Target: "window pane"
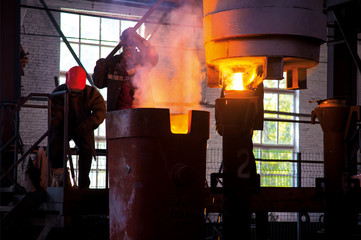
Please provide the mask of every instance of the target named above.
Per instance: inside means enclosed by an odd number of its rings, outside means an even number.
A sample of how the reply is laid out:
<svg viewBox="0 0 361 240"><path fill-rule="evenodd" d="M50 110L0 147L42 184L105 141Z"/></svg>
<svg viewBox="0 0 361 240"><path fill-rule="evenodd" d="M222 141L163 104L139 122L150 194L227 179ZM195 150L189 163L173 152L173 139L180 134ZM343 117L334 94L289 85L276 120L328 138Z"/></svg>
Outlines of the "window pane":
<svg viewBox="0 0 361 240"><path fill-rule="evenodd" d="M278 95L273 93L265 93L264 96L264 109L266 110L273 111L277 111L278 97ZM264 114L264 117L267 118L274 118L277 117L273 114Z"/></svg>
<svg viewBox="0 0 361 240"><path fill-rule="evenodd" d="M101 94L106 102L107 98L107 88L101 88L103 89L98 89Z"/></svg>
<svg viewBox="0 0 361 240"><path fill-rule="evenodd" d="M119 42L120 32L120 21L118 20L110 19L106 19L102 18L101 21L101 44L114 46Z"/></svg>
<svg viewBox="0 0 361 240"><path fill-rule="evenodd" d="M98 177L97 188L105 188L106 178L106 172L104 171L98 171Z"/></svg>
<svg viewBox="0 0 361 240"><path fill-rule="evenodd" d="M94 69L96 62L99 58L99 48L98 46L86 45L81 45L81 57L80 59L84 67L88 73L92 73Z"/></svg>
<svg viewBox="0 0 361 240"><path fill-rule="evenodd" d="M104 169L105 171L106 167L106 158L104 157L98 157L97 161L98 163L98 169Z"/></svg>
<svg viewBox="0 0 361 240"><path fill-rule="evenodd" d="M96 130L97 130L96 134L97 136L101 136L105 137L105 121L103 121ZM100 147L99 145L98 148Z"/></svg>
<svg viewBox="0 0 361 240"><path fill-rule="evenodd" d="M68 38L69 38L68 41L73 41L75 40L70 38L74 38L78 39L79 37L79 16L78 14L62 13L60 14L61 20L61 29L64 35Z"/></svg>
<svg viewBox="0 0 361 240"><path fill-rule="evenodd" d="M269 162L261 162L260 166L259 171L261 175L261 186L288 187L292 187L293 181L292 176L292 163L288 162L281 161L281 160L286 160L292 158L292 151L288 150L262 150L262 159L279 159L280 161Z"/></svg>
<svg viewBox="0 0 361 240"><path fill-rule="evenodd" d="M58 81L59 81L59 85L64 84L66 81L65 76L59 76ZM54 82L54 86L55 88L55 84Z"/></svg>
<svg viewBox="0 0 361 240"><path fill-rule="evenodd" d="M264 128L262 136L262 143L267 144L277 144L277 126L276 122L265 121L264 126Z"/></svg>
<svg viewBox="0 0 361 240"><path fill-rule="evenodd" d="M290 94L280 94L279 97L279 111L284 112L293 112L294 110L294 96Z"/></svg>
<svg viewBox="0 0 361 240"><path fill-rule="evenodd" d="M293 187L295 183L294 178L298 174L294 172L294 164L283 160L292 159L292 156L295 143L294 131L295 127L295 123L264 121L264 130L260 131L261 137L261 143L256 142L258 138L258 134L255 130L253 138L254 143L263 144L264 148L271 147L267 144L277 145L275 144L290 145L290 150L280 150L274 149L270 150L260 149L253 149L256 159L256 155L260 155L261 160L256 162L257 171L261 176L261 186L280 187ZM282 89L286 89L286 75L284 72L284 80L265 80L264 83L265 90L264 99L264 109L269 111L294 112L295 94L282 91L277 91L277 88ZM294 116L289 116L274 114L264 114L265 118L275 118L294 119ZM262 161L262 159L275 159L275 162ZM271 93L270 88L273 88Z"/></svg>
<svg viewBox="0 0 361 240"><path fill-rule="evenodd" d="M283 122L279 122L279 144L287 144L292 145L293 143L294 132L294 128L293 123Z"/></svg>
<svg viewBox="0 0 361 240"><path fill-rule="evenodd" d="M280 81L279 82L279 88L284 89L286 89L286 73L284 73L284 79Z"/></svg>
<svg viewBox="0 0 361 240"><path fill-rule="evenodd" d="M265 79L263 83L264 83L264 87L267 88L278 88L278 80L269 80Z"/></svg>
<svg viewBox="0 0 361 240"><path fill-rule="evenodd" d="M253 143L261 143L260 138L261 140L260 136L261 138L261 131L255 131L254 130L252 139Z"/></svg>
<svg viewBox="0 0 361 240"><path fill-rule="evenodd" d="M100 23L100 19L99 17L85 16L81 16L81 41L84 43L89 43L98 44L99 42L99 35Z"/></svg>
<svg viewBox="0 0 361 240"><path fill-rule="evenodd" d="M96 148L99 149L106 149L106 145L105 136L103 136L103 139L99 138L98 140L96 137ZM105 125L105 122L101 123ZM97 134L96 136L98 136L98 131ZM100 127L103 125L98 126ZM100 133L99 136L101 136Z"/></svg>
<svg viewBox="0 0 361 240"><path fill-rule="evenodd" d="M89 174L90 182L91 180L89 188L96 188L97 185L97 181L96 177L97 177L96 171L92 170L91 170Z"/></svg>
<svg viewBox="0 0 361 240"><path fill-rule="evenodd" d="M73 56L67 47L64 42L61 42L60 47L60 56L61 54L60 63L60 71L68 71L71 67L76 66L78 65ZM72 48L79 58L79 45L77 44L70 44Z"/></svg>
<svg viewBox="0 0 361 240"><path fill-rule="evenodd" d="M130 27L134 27L135 26L137 22L135 21L122 20L121 23L121 32L122 32L128 28Z"/></svg>
<svg viewBox="0 0 361 240"><path fill-rule="evenodd" d="M138 28L137 33L144 38L148 37L149 36L145 36L145 27L144 23L142 24L140 24L142 25Z"/></svg>
<svg viewBox="0 0 361 240"><path fill-rule="evenodd" d="M259 149L254 148L253 151L254 157L257 159L261 158L261 150Z"/></svg>
<svg viewBox="0 0 361 240"><path fill-rule="evenodd" d="M267 175L262 175L261 180L261 186L264 187L292 187L292 177L290 176L281 176L277 174L271 174Z"/></svg>
<svg viewBox="0 0 361 240"><path fill-rule="evenodd" d="M111 52L114 48L115 47L106 47L102 46L101 49L100 57L102 58L106 58ZM120 54L120 51L119 51L115 54Z"/></svg>
<svg viewBox="0 0 361 240"><path fill-rule="evenodd" d="M262 150L262 159L280 159L278 160L285 159L292 159L292 151L288 150L270 149L272 150Z"/></svg>

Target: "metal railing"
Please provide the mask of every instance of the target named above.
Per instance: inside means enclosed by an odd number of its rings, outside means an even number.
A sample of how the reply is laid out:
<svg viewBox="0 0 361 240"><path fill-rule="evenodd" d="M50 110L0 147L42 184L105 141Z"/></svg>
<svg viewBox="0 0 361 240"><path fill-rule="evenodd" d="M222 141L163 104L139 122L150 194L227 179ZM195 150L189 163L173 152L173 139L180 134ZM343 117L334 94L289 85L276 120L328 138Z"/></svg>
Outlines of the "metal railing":
<svg viewBox="0 0 361 240"><path fill-rule="evenodd" d="M305 152L303 153L293 153L294 159L255 159L258 164L263 166L262 172L258 169L262 182L262 178L269 177L277 179L287 178L294 185L290 187L315 187L317 178L323 178L323 153L318 152L310 153ZM270 239L315 239L323 228L322 213L280 212L268 212L268 227L266 235ZM205 211L206 233L206 239L223 239L222 228L222 212L211 212ZM222 148L212 148L207 150L207 164L206 177L207 183L210 183L211 173L222 173ZM253 215L251 227L251 239L258 239L256 231L255 217ZM289 163L290 168L288 172L281 168L279 169L271 167L272 163L277 166L277 163ZM271 163L268 169L267 163ZM267 174L263 172L272 172Z"/></svg>
<svg viewBox="0 0 361 240"><path fill-rule="evenodd" d="M6 123L13 120L15 116L15 122L13 122L14 128L14 135L1 147L0 152L2 152L6 149L12 144L14 144L14 159L13 163L10 167L6 168L3 167L2 162L1 155L0 158L0 164L2 173L0 177L0 181L7 177L14 185L20 192L24 193L26 192L24 188L18 184L17 180L16 171L14 171L18 165L20 163L37 147L39 143L45 139L48 135L48 130L26 151L22 155L19 159L18 156L18 151L19 147L18 145L20 141L19 128L19 117L18 117L20 109L25 106L26 103L30 100L37 97L44 98L49 98L49 94L39 93L31 93L24 98L18 103L12 103L16 107L9 113L9 117L2 120L0 124L1 129L4 125ZM32 107L38 107L45 108L46 106L35 105ZM13 175L9 174L13 171ZM2 108L4 107L2 103Z"/></svg>
<svg viewBox="0 0 361 240"><path fill-rule="evenodd" d="M259 158L255 159L258 164L263 166L262 170L257 173L261 175L261 184L262 182L262 177L271 176L278 178L287 177L292 180L292 187L314 187L316 178L323 178L323 153L317 152L312 153L310 152L306 152L302 153L294 153L295 159L263 159ZM222 168L222 148L211 148L207 150L207 160L206 177L207 183L210 183L210 173L220 173ZM268 168L267 163L289 163L290 169L288 169L286 174L284 169L279 169L275 168L271 169ZM276 152L278 150L273 150Z"/></svg>

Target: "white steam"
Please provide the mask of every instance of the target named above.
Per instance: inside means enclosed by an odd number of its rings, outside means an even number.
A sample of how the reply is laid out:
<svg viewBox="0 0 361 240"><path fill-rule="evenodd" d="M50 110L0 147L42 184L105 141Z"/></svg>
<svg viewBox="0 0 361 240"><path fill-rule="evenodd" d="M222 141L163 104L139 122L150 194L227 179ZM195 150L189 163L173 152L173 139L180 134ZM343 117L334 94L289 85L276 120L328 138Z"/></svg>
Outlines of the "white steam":
<svg viewBox="0 0 361 240"><path fill-rule="evenodd" d="M175 25L165 27L161 26L155 35L158 35L156 40L150 44L156 46L159 57L159 64L152 69L146 67L137 73L134 79L134 84L137 89L135 93L135 107L151 107L170 108L171 113L186 113L192 109L198 109L201 98L202 67L200 61L197 56L197 49L199 52L199 46L203 44L201 36L202 32L196 25L197 17L201 15L201 11L194 15L195 9L187 7L183 7L169 13L169 21ZM190 12L194 12L191 14L186 14Z"/></svg>

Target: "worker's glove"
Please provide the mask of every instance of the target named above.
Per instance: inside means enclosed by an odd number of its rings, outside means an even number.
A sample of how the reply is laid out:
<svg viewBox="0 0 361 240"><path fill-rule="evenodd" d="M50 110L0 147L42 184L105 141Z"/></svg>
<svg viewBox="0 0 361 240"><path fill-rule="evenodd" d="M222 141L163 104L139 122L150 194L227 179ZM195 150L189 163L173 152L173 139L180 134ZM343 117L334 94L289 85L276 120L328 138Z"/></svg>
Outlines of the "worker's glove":
<svg viewBox="0 0 361 240"><path fill-rule="evenodd" d="M96 65L97 70L102 71L106 70L107 66L107 60L103 58L99 58L101 59L97 60Z"/></svg>

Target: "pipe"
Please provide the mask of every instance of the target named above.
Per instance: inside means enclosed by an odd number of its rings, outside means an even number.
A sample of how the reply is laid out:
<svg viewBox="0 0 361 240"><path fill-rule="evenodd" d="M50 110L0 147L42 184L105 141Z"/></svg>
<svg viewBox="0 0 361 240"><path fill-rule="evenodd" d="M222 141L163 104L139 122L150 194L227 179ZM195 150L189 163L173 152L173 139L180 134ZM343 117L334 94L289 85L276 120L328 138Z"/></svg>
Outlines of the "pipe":
<svg viewBox="0 0 361 240"><path fill-rule="evenodd" d="M319 120L324 134L324 166L325 188L325 235L326 239L350 239L352 232L352 225L353 218L350 210L352 207L349 201L347 201L346 195L348 191L347 181L349 181L349 177L347 175L347 160L345 156L346 148L346 144L344 138L350 107L343 103L335 104L330 101L329 106L326 101L313 110L312 115L312 122L316 116Z"/></svg>

